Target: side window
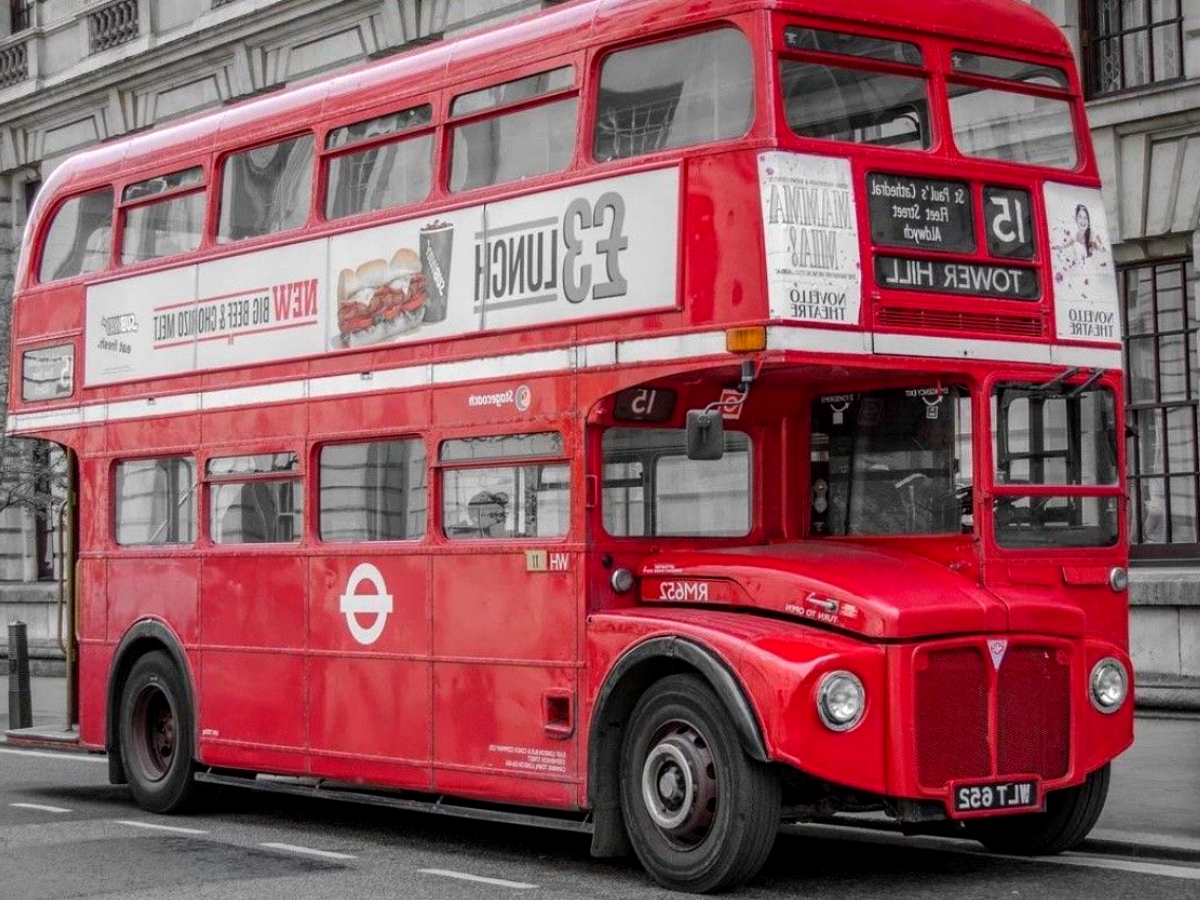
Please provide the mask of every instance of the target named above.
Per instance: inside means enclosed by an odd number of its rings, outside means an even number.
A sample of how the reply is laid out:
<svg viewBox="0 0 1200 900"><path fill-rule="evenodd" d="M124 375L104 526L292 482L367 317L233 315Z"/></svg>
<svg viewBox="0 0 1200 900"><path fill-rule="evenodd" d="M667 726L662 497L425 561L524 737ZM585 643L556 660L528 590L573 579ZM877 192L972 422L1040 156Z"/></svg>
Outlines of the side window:
<svg viewBox="0 0 1200 900"><path fill-rule="evenodd" d="M210 496L210 521L211 539L218 544L266 543L295 543L301 538L303 518L303 492L297 455L289 452L211 459L207 466Z"/></svg>
<svg viewBox="0 0 1200 900"><path fill-rule="evenodd" d="M742 537L751 531L751 439L743 432L725 431L725 454L720 460L696 461L686 456L686 437L683 430L673 429L613 427L605 431L602 440L604 482L601 490L605 531L615 537L684 536L707 537Z"/></svg>
<svg viewBox="0 0 1200 900"><path fill-rule="evenodd" d="M311 196L314 144L313 135L303 136L233 154L227 157L223 169L221 204L218 241L229 242L296 228L307 220Z"/></svg>
<svg viewBox="0 0 1200 900"><path fill-rule="evenodd" d="M538 105L475 119L453 127L450 190L457 192L563 170L569 165L575 149L578 99L574 95L548 100ZM547 95L551 98L574 86L574 69L568 66L455 97L451 111L453 117L475 115L484 110Z"/></svg>
<svg viewBox="0 0 1200 900"><path fill-rule="evenodd" d="M513 539L562 537L569 531L570 485L569 464L565 461L525 461L521 457L563 456L562 434L548 433L513 435L445 441L442 445L439 457L445 466L442 476L442 517L444 534L450 539ZM489 466L477 465L484 460L494 461Z"/></svg>
<svg viewBox="0 0 1200 900"><path fill-rule="evenodd" d="M112 188L105 188L68 199L56 213L45 237L38 279L44 283L102 270L109 260L113 215L114 194Z"/></svg>
<svg viewBox="0 0 1200 900"><path fill-rule="evenodd" d="M742 32L731 27L612 53L603 63L597 100L593 157L600 161L631 157L663 150L740 137L750 128L754 111L753 67L749 45Z"/></svg>
<svg viewBox="0 0 1200 900"><path fill-rule="evenodd" d="M398 134L428 125L432 119L432 108L428 103L411 109L332 130L326 140L326 151L338 151L329 159L325 206L325 216L331 219L419 202L428 195L432 181L433 133L427 133L380 143L381 137ZM345 148L367 143L372 144L364 149L342 152Z"/></svg>
<svg viewBox="0 0 1200 900"><path fill-rule="evenodd" d="M116 542L121 545L191 544L195 537L195 469L192 459L183 457L123 461L116 466L114 490L114 529Z"/></svg>
<svg viewBox="0 0 1200 900"><path fill-rule="evenodd" d="M127 204L124 213L121 263L129 264L192 251L199 247L203 232L206 196L203 189L203 170L198 167L129 185L123 191L123 203ZM168 192L170 196L160 199L151 199Z"/></svg>
<svg viewBox="0 0 1200 900"><path fill-rule="evenodd" d="M320 535L323 540L333 542L388 541L420 539L424 534L427 512L427 475L425 444L420 438L366 443L332 445L321 448L319 493Z"/></svg>

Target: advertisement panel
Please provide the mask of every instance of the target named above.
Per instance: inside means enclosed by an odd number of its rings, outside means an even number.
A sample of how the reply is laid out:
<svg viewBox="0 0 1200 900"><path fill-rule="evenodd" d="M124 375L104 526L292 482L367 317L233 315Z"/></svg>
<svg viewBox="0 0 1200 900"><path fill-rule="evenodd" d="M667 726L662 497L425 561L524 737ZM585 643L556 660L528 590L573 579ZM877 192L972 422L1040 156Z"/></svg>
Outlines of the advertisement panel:
<svg viewBox="0 0 1200 900"><path fill-rule="evenodd" d="M488 331L677 307L679 171L672 168L616 177L492 203L94 285L88 289L85 352L85 385L89 386Z"/></svg>
<svg viewBox="0 0 1200 900"><path fill-rule="evenodd" d="M862 279L859 237L851 165L848 159L772 151L759 154L759 176L764 232L770 314L772 318L826 325L859 325Z"/></svg>
<svg viewBox="0 0 1200 900"><path fill-rule="evenodd" d="M1114 261L1101 191L1095 189L1047 182L1044 187L1053 281L1057 338L1062 339L1118 343L1122 339Z"/></svg>

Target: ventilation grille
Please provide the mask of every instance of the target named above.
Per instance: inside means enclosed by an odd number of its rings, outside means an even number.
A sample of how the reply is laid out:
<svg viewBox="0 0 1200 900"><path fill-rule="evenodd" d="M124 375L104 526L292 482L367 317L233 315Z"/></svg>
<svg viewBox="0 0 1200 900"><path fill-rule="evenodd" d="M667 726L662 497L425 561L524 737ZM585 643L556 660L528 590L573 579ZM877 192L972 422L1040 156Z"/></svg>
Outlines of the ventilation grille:
<svg viewBox="0 0 1200 900"><path fill-rule="evenodd" d="M908 307L882 307L877 314L877 324L881 326L910 329L922 329L948 331L958 331L1026 337L1044 337L1045 329L1041 317L1036 315L1021 315L933 310Z"/></svg>
<svg viewBox="0 0 1200 900"><path fill-rule="evenodd" d="M1034 774L1046 782L1063 778L1069 773L1071 725L1071 667L1066 652L1049 646L1009 645L996 671L985 643L981 645L927 650L916 659L914 726L918 781L926 789L941 790L951 781ZM994 737L989 724L994 715Z"/></svg>

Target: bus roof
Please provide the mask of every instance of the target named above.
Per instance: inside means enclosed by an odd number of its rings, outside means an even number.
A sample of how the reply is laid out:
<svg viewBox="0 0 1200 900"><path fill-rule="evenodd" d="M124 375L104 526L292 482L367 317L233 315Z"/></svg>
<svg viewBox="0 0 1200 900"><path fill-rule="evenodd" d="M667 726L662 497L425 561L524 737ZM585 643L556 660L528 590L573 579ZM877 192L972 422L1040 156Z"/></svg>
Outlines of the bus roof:
<svg viewBox="0 0 1200 900"><path fill-rule="evenodd" d="M866 23L880 27L909 30L1069 57L1069 43L1048 17L1020 0L855 0L707 0L687 5L670 0L578 0L452 40L420 48L337 75L251 99L93 148L72 156L51 173L32 210L35 216L64 193L142 170L151 164L166 170L174 159L188 159L296 129L296 123L318 121L331 112L343 114L415 93L414 85L432 87L506 71L549 46L563 53L637 33L670 28L755 9L769 9L827 19L834 28ZM975 23L988 22L987 33L979 34Z"/></svg>

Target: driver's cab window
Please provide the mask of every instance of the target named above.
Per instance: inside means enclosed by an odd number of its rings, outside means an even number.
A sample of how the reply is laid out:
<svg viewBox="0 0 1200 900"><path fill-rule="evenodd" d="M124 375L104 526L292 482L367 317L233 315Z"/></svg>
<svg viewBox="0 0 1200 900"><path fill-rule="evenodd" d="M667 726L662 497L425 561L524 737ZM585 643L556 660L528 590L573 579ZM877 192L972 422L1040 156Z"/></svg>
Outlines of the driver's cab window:
<svg viewBox="0 0 1200 900"><path fill-rule="evenodd" d="M970 396L959 387L926 386L818 396L813 402L811 422L809 509L812 534L820 536L958 534L972 531L972 424Z"/></svg>

